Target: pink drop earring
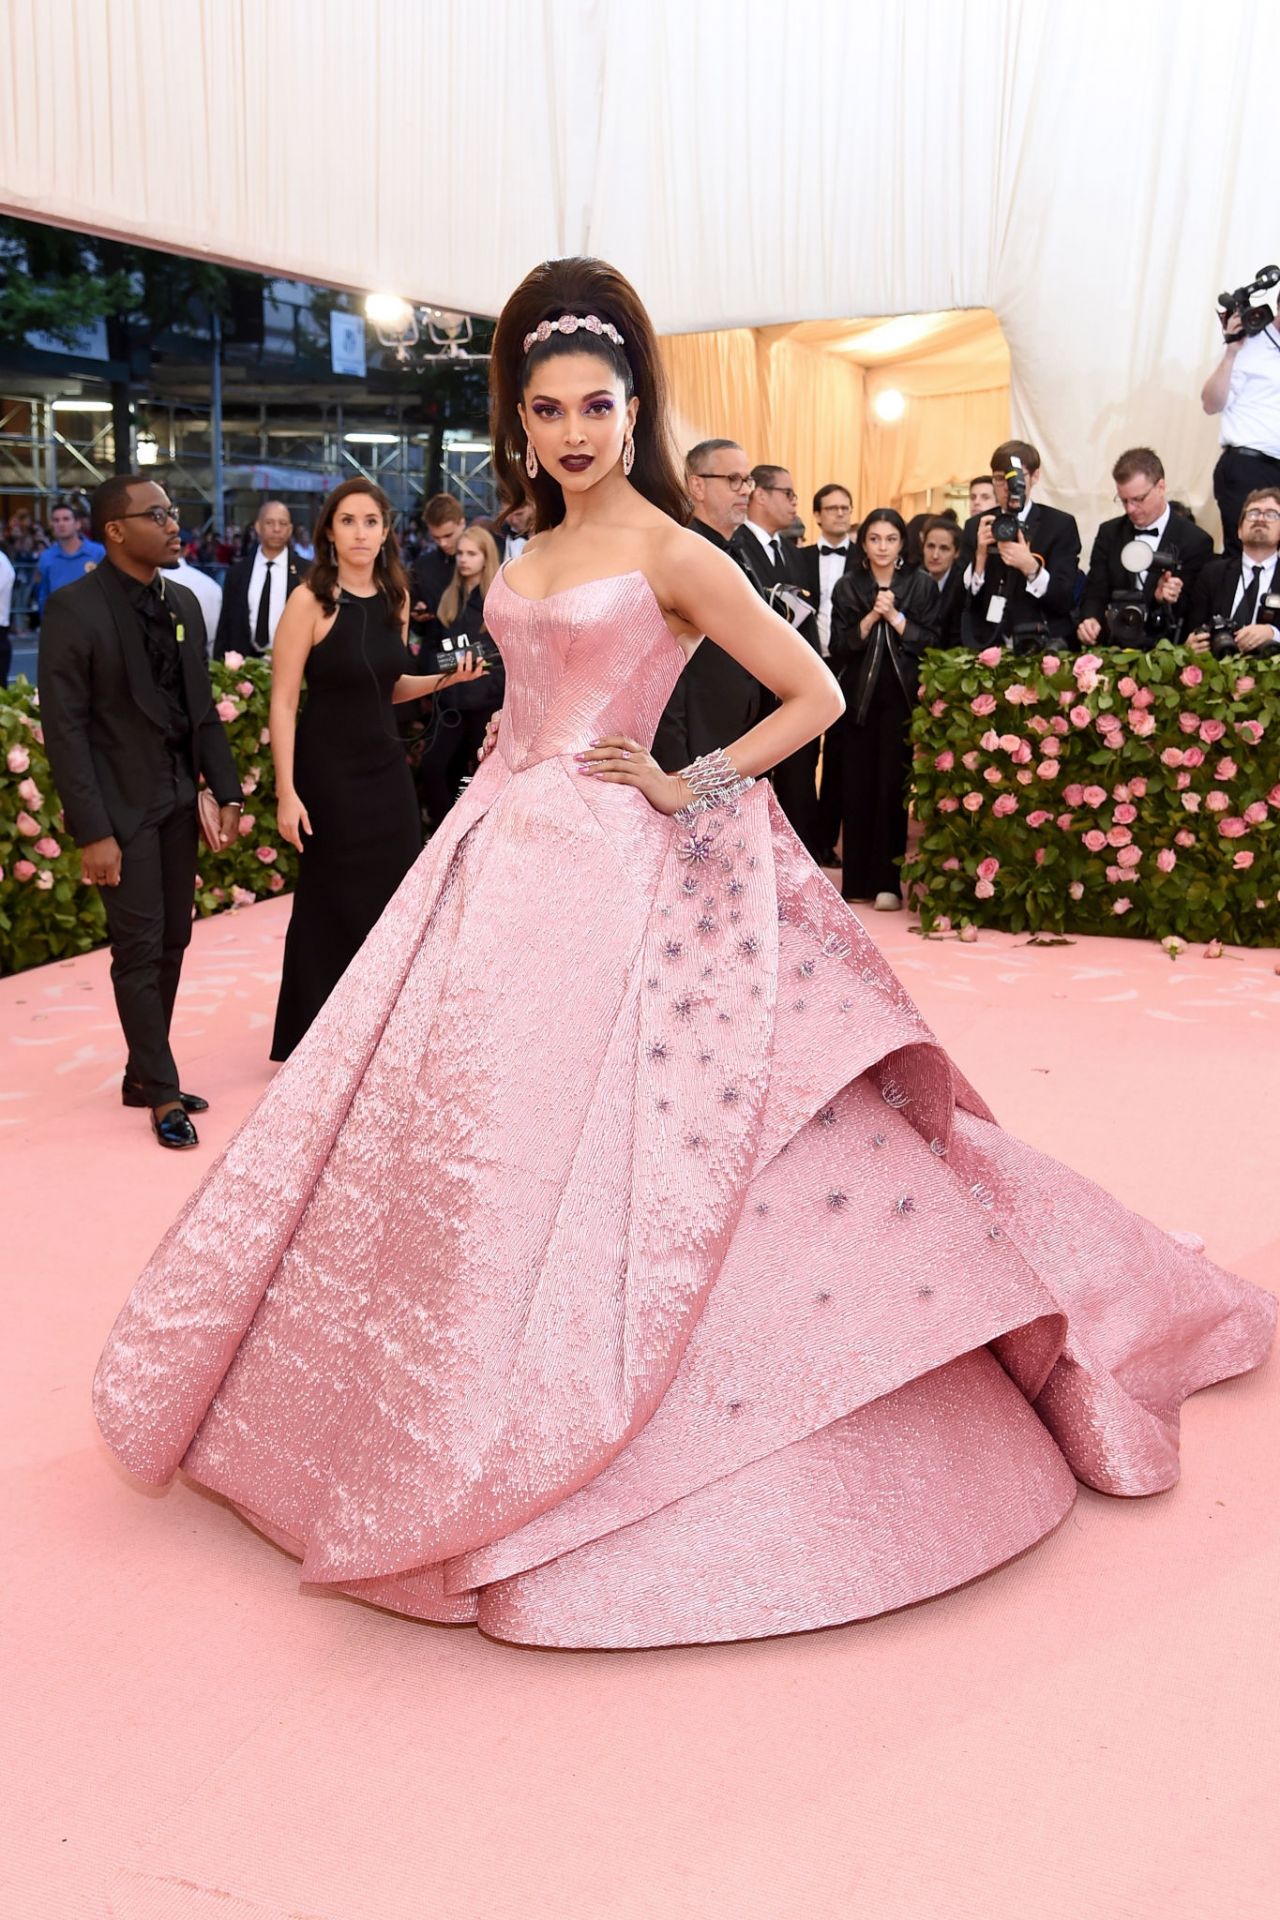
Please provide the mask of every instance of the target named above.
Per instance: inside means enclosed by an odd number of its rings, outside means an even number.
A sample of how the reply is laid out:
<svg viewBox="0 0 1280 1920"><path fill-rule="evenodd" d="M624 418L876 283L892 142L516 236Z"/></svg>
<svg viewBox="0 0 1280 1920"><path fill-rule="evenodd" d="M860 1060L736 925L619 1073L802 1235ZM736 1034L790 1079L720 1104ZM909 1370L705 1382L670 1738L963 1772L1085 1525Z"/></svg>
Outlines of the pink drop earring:
<svg viewBox="0 0 1280 1920"><path fill-rule="evenodd" d="M624 474L629 476L634 466L635 454L634 436L629 435L625 438L622 456L622 466Z"/></svg>
<svg viewBox="0 0 1280 1920"><path fill-rule="evenodd" d="M525 469L530 480L536 479L539 469L536 453L530 439L527 447L525 461Z"/></svg>

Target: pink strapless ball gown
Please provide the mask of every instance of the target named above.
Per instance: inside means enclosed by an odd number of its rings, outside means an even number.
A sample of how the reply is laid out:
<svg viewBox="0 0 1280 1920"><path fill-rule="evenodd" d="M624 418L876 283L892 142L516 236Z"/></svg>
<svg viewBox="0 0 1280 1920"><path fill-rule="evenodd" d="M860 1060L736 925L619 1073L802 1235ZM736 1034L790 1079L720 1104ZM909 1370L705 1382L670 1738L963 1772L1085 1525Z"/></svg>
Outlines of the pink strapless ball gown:
<svg viewBox="0 0 1280 1920"><path fill-rule="evenodd" d="M1150 1494L1176 1480L1178 1407L1188 1392L1259 1363L1272 1336L1276 1303L1000 1127L933 1037L876 947L789 830L766 783L688 832L630 790L581 777L571 756L594 736L621 730L648 741L684 662L644 578L632 572L530 602L497 581L486 614L508 664L500 743L406 879L306 1037L175 1223L122 1312L97 1370L95 1412L111 1448L143 1479L162 1483L180 1466L302 1559L302 1577L432 1621L473 1622L505 1639L561 1646L636 1646L772 1635L870 1616L965 1582L1043 1537L1071 1507L1077 1479L1114 1494Z"/></svg>

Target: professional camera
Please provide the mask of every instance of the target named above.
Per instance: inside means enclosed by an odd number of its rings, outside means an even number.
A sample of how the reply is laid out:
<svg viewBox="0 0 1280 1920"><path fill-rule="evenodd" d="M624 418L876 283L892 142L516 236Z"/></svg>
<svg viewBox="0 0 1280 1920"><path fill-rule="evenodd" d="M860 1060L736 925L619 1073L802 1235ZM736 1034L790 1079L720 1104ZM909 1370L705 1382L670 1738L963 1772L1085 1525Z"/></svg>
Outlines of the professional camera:
<svg viewBox="0 0 1280 1920"><path fill-rule="evenodd" d="M429 662L422 662L425 672L450 675L457 671L464 653L470 651L474 659L486 663L490 671L502 665L501 653L491 638L486 634L472 640L460 635L456 642L448 642L431 656Z"/></svg>
<svg viewBox="0 0 1280 1920"><path fill-rule="evenodd" d="M1007 505L995 513L992 524L991 535L994 543L1017 542L1021 532L1020 514L1026 506L1027 492L1027 476L1020 459L1013 455L1010 469L1004 476L1007 487Z"/></svg>
<svg viewBox="0 0 1280 1920"><path fill-rule="evenodd" d="M1211 653L1218 659L1238 654L1236 639L1239 624L1227 615L1213 614L1208 623ZM1270 594L1265 599L1260 613L1265 614L1265 624L1280 625L1280 595ZM1273 658L1280 653L1280 642L1267 641L1251 649L1247 657L1251 659Z"/></svg>
<svg viewBox="0 0 1280 1920"><path fill-rule="evenodd" d="M1247 337L1261 333L1274 320L1274 308L1266 304L1253 304L1252 297L1255 293L1280 285L1280 266L1268 265L1258 271L1252 282L1233 291L1225 291L1218 296L1219 319L1225 337L1235 337L1236 332ZM1228 329L1233 320L1238 321L1238 327L1229 334Z"/></svg>
<svg viewBox="0 0 1280 1920"><path fill-rule="evenodd" d="M1044 652L1050 648L1051 638L1048 622L1042 620L1017 622L1012 629L1010 640L1010 649L1014 655L1021 656Z"/></svg>
<svg viewBox="0 0 1280 1920"><path fill-rule="evenodd" d="M1112 594L1104 615L1108 639L1113 645L1145 649L1151 642L1148 632L1146 600L1142 592L1135 590L1118 590Z"/></svg>

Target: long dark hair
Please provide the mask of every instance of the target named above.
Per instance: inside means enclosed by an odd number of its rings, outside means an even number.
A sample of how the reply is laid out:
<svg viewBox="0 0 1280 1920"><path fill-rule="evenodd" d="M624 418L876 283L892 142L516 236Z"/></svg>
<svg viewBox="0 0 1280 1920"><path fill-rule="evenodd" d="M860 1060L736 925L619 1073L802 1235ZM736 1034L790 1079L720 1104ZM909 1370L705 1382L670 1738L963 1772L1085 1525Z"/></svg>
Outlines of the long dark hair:
<svg viewBox="0 0 1280 1920"><path fill-rule="evenodd" d="M530 482L525 467L527 440L517 411L536 366L558 355L589 352L603 360L622 383L627 400L636 395L640 403L633 436L635 456L630 482L646 499L683 525L689 519L690 505L671 449L665 374L652 324L634 288L616 269L597 259L577 257L545 262L530 272L504 305L493 336L490 371L490 426L495 474L507 509L527 497L535 504L535 526L540 530L560 524L564 517L564 495L556 479L543 470ZM582 330L569 334L555 332L525 353L523 339L543 321L555 321L567 314L592 315L616 328L626 344L620 349L604 335Z"/></svg>
<svg viewBox="0 0 1280 1920"><path fill-rule="evenodd" d="M326 614L333 614L337 609L338 572L331 536L333 519L340 504L354 494L372 498L382 514L386 537L374 564L373 579L377 591L382 595L393 618L401 618L409 593L409 583L400 555L398 538L393 524L391 501L379 486L358 475L339 484L325 499L314 527L313 537L315 557L307 575L307 583Z"/></svg>
<svg viewBox="0 0 1280 1920"><path fill-rule="evenodd" d="M893 526L899 534L901 545L898 565L904 568L907 564L905 556L907 537L907 529L902 517L896 510L889 507L875 507L867 514L859 525L855 538L857 557L855 564L869 574L872 568L865 549L865 538L872 526L882 522Z"/></svg>

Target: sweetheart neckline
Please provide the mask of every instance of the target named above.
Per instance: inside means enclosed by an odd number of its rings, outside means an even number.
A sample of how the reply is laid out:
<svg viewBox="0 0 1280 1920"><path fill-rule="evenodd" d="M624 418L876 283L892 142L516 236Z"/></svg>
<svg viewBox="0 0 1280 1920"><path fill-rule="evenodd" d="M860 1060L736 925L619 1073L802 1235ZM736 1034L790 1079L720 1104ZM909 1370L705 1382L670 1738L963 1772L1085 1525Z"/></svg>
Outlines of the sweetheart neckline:
<svg viewBox="0 0 1280 1920"><path fill-rule="evenodd" d="M498 577L511 596L529 606L541 606L574 592L582 591L590 587L617 582L639 577L643 579L655 606L662 612L657 596L642 569L637 568L584 581L536 598L522 594L510 585L506 578L506 568L511 562L507 561L499 570Z"/></svg>

